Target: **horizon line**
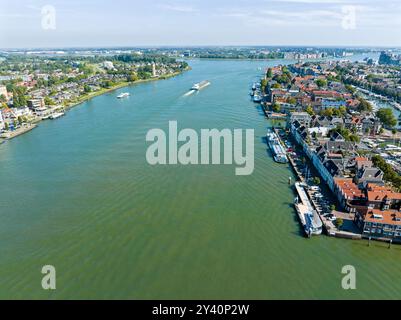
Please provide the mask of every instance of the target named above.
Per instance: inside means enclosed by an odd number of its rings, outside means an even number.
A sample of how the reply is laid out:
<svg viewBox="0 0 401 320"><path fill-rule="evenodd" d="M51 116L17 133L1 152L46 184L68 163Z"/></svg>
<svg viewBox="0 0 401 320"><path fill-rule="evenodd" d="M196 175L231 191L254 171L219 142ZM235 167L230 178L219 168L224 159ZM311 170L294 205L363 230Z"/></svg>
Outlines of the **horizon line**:
<svg viewBox="0 0 401 320"><path fill-rule="evenodd" d="M386 48L391 49L401 49L401 46L375 45L377 46L367 45L343 45L339 44L327 45L278 45L259 45L255 44L231 45L230 44L222 45L204 44L206 45L120 45L112 45L70 46L69 45L63 46L56 46L52 47L48 46L26 47L0 47L0 50L4 51L21 50L27 51L28 50L38 50L75 49L131 49L166 48L230 48L234 47L251 48L270 48L268 47L275 48L326 48L359 49L357 48L366 49Z"/></svg>

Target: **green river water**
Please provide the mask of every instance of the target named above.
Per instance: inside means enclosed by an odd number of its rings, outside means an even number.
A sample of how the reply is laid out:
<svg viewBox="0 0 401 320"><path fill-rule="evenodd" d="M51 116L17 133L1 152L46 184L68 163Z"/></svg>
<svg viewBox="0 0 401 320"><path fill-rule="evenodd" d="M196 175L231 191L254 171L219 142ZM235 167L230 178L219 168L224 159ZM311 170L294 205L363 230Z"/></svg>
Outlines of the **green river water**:
<svg viewBox="0 0 401 320"><path fill-rule="evenodd" d="M292 173L288 166L274 163L263 140L268 124L261 111L249 98L249 85L261 75L261 68L279 63L275 61L191 61L192 70L169 80L141 84L97 97L71 110L60 120L43 122L34 130L0 146L0 298L92 299L96 298L131 299L312 299L401 298L401 245L388 249L386 244L344 240L322 236L309 239L304 238L292 204L294 195L287 182ZM154 128L167 129L169 120L177 120L179 128L255 129L255 170L251 176L236 176L232 165L183 166L179 165L149 166L144 155L149 144L145 140L147 130ZM41 288L41 267L50 264L57 269L57 290L46 291ZM346 291L341 288L342 266L351 264L357 269L357 290ZM213 84L197 94L184 96L192 84L207 79ZM127 91L132 94L128 99L116 100L116 94Z"/></svg>

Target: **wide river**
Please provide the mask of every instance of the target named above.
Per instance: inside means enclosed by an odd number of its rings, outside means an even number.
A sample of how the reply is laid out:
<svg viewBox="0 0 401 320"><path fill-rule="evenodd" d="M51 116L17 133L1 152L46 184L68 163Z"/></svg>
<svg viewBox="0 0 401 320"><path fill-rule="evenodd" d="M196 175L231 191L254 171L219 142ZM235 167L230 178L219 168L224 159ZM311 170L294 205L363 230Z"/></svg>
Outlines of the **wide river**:
<svg viewBox="0 0 401 320"><path fill-rule="evenodd" d="M261 75L261 68L284 62L272 61L191 61L192 70L177 77L162 81L140 84L97 97L75 108L58 120L44 122L36 129L0 146L0 298L60 298L195 299L256 299L401 298L401 246L394 245L388 250L386 244L344 240L322 236L311 239L304 238L292 204L295 197L287 182L292 173L288 166L274 163L263 140L268 124L261 111L249 98L249 84ZM149 166L145 156L149 144L145 140L147 130L154 128L168 128L168 120L177 120L179 128L255 129L255 172L249 176L235 176L235 165ZM43 291L41 268L45 265L54 265L57 272L57 290ZM341 268L349 264L356 268L356 290L343 290ZM184 96L191 84L209 79L212 84L197 94ZM132 97L116 100L117 93L129 91Z"/></svg>

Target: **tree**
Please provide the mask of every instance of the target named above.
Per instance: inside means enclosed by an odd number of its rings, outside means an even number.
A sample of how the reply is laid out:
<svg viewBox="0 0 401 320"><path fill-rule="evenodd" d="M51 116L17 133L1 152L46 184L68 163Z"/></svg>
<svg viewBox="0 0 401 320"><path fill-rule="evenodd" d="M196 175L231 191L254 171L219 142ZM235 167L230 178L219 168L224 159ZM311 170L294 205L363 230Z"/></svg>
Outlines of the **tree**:
<svg viewBox="0 0 401 320"><path fill-rule="evenodd" d="M357 142L357 144L360 140L359 136L356 134L356 128L354 128L350 129L355 131L353 134L349 129L348 129L338 125L336 128L329 130L329 136L331 136L336 132L342 136L345 140L346 141Z"/></svg>
<svg viewBox="0 0 401 320"><path fill-rule="evenodd" d="M86 84L84 86L84 92L86 93L90 93L92 90L90 86Z"/></svg>
<svg viewBox="0 0 401 320"><path fill-rule="evenodd" d="M395 143L395 142L397 131L396 129L392 129L392 132L394 140L394 145Z"/></svg>
<svg viewBox="0 0 401 320"><path fill-rule="evenodd" d="M5 122L4 124L4 128L7 132L9 130L9 126L8 122Z"/></svg>
<svg viewBox="0 0 401 320"><path fill-rule="evenodd" d="M128 75L127 80L129 82L134 82L138 80L139 79L137 74L135 73L130 74L132 75Z"/></svg>
<svg viewBox="0 0 401 320"><path fill-rule="evenodd" d="M332 211L335 211L336 209L336 207L333 203L330 207L331 212Z"/></svg>
<svg viewBox="0 0 401 320"><path fill-rule="evenodd" d="M296 100L294 97L289 97L291 98L288 98L287 102L290 104L295 105L297 101Z"/></svg>
<svg viewBox="0 0 401 320"><path fill-rule="evenodd" d="M260 85L261 83L261 89L262 93L265 93L266 91L266 87L268 83L269 82L265 79L262 79Z"/></svg>
<svg viewBox="0 0 401 320"><path fill-rule="evenodd" d="M44 100L45 105L49 106L54 105L55 105L55 102L50 97L46 96L45 95Z"/></svg>
<svg viewBox="0 0 401 320"><path fill-rule="evenodd" d="M360 141L359 135L358 137L356 134L350 134L348 138L348 141L359 143Z"/></svg>
<svg viewBox="0 0 401 320"><path fill-rule="evenodd" d="M12 92L13 92L13 106L16 107L22 107L26 105L26 97L25 99L26 88L24 87L17 86L16 88L15 86Z"/></svg>
<svg viewBox="0 0 401 320"><path fill-rule="evenodd" d="M341 116L342 114L340 110L341 109L333 108L332 111L334 116Z"/></svg>
<svg viewBox="0 0 401 320"><path fill-rule="evenodd" d="M322 115L325 116L329 117L333 116L333 108L328 108L324 110L321 112Z"/></svg>
<svg viewBox="0 0 401 320"><path fill-rule="evenodd" d="M373 109L372 105L367 101L364 99L360 97L358 99L360 103L359 104L357 108L359 112L371 112Z"/></svg>
<svg viewBox="0 0 401 320"><path fill-rule="evenodd" d="M379 109L376 113L376 115L384 125L391 128L393 127L397 124L397 120L393 113L392 109L390 108L381 108L383 109Z"/></svg>
<svg viewBox="0 0 401 320"><path fill-rule="evenodd" d="M316 84L319 88L326 87L327 85L327 81L323 79L317 79L315 82Z"/></svg>
<svg viewBox="0 0 401 320"><path fill-rule="evenodd" d="M315 113L311 105L308 105L306 109L306 112L311 116L313 116Z"/></svg>
<svg viewBox="0 0 401 320"><path fill-rule="evenodd" d="M345 106L340 106L339 109L338 109L341 115L344 116L347 114L347 110Z"/></svg>
<svg viewBox="0 0 401 320"><path fill-rule="evenodd" d="M318 185L320 185L321 181L319 177L314 177L312 181L313 181L313 184Z"/></svg>
<svg viewBox="0 0 401 320"><path fill-rule="evenodd" d="M337 218L336 221L337 228L340 230L344 223L343 219L341 218Z"/></svg>
<svg viewBox="0 0 401 320"><path fill-rule="evenodd" d="M279 83L274 83L272 86L272 88L278 89L282 87L281 86Z"/></svg>
<svg viewBox="0 0 401 320"><path fill-rule="evenodd" d="M356 88L355 88L352 86L347 84L346 86L345 84L345 87L350 93L354 94L356 92Z"/></svg>
<svg viewBox="0 0 401 320"><path fill-rule="evenodd" d="M272 105L272 110L275 112L280 112L281 108L280 104L276 102Z"/></svg>
<svg viewBox="0 0 401 320"><path fill-rule="evenodd" d="M109 88L113 86L113 85L112 81L108 80L104 80L101 84L102 87L105 88Z"/></svg>
<svg viewBox="0 0 401 320"><path fill-rule="evenodd" d="M268 78L272 78L273 76L272 68L268 68L267 72L266 73L266 77Z"/></svg>
<svg viewBox="0 0 401 320"><path fill-rule="evenodd" d="M401 176L394 170L390 164L386 163L386 161L379 155L374 155L373 157L372 155L372 160L373 164L384 172L384 180L391 182L393 185L397 190L401 190Z"/></svg>

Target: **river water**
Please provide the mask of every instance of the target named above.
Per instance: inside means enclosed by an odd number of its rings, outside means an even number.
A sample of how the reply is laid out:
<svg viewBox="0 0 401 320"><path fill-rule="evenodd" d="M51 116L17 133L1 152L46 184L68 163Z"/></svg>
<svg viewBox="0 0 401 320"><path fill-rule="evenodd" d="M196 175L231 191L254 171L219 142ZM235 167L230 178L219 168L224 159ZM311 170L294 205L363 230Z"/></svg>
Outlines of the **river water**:
<svg viewBox="0 0 401 320"><path fill-rule="evenodd" d="M304 239L292 205L294 196L288 185L288 178L293 174L288 166L273 163L263 140L268 124L261 111L249 98L249 85L261 75L261 69L284 61L191 61L192 70L172 79L141 84L97 97L76 107L60 120L43 122L34 130L0 146L0 298L51 298L196 299L256 299L401 298L401 246L394 245L390 250L383 243L373 243L368 247L367 242L336 239L323 236L310 239ZM153 128L167 129L169 120L177 120L179 128L255 129L255 170L251 176L235 176L234 165L177 166L150 166L146 161L146 132ZM57 270L57 290L46 291L41 288L41 267L52 264ZM341 288L342 268L346 265L353 265L357 272L356 290L346 291ZM196 94L184 96L192 84L207 79L213 84ZM127 99L116 100L117 94L127 91L132 95Z"/></svg>

